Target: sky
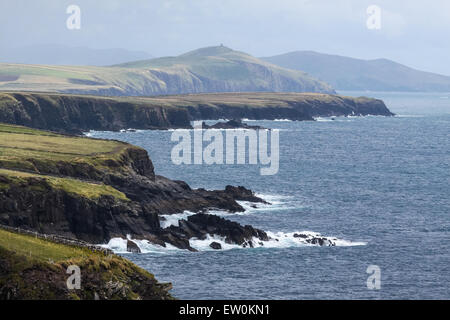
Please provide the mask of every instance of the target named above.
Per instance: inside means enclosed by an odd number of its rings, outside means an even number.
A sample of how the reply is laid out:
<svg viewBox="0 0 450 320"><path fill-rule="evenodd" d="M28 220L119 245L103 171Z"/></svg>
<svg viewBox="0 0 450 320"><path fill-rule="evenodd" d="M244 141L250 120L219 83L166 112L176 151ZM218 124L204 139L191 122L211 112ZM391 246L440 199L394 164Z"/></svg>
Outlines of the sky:
<svg viewBox="0 0 450 320"><path fill-rule="evenodd" d="M0 0L0 49L45 44L61 44L71 46L84 46L97 49L120 48L147 52L153 56L176 55L202 47L223 44L233 49L243 51L258 57L274 55L299 50L310 50L365 59L386 58L423 70L450 75L450 0L442 0L246 0L57 0ZM70 15L65 12L70 4L80 7L80 29L68 29L66 22ZM380 10L380 29L369 29L366 22L370 17L366 8L375 4Z"/></svg>

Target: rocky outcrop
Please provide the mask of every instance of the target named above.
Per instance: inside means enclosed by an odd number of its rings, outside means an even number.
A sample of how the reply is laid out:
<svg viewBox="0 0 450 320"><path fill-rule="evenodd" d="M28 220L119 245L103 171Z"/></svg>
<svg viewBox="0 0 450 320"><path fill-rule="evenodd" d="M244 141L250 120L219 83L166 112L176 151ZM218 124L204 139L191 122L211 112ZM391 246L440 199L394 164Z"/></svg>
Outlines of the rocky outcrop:
<svg viewBox="0 0 450 320"><path fill-rule="evenodd" d="M136 253L141 253L141 251L138 245L134 242L130 240L127 240L127 252Z"/></svg>
<svg viewBox="0 0 450 320"><path fill-rule="evenodd" d="M181 96L110 98L61 94L19 93L0 93L0 122L20 125L59 132L79 134L84 131L95 130L103 130L116 131L129 128L146 129L191 128L190 121L195 120L236 119L272 120L276 119L305 120L312 120L316 117L323 116L372 115L393 115L387 108L381 100L366 98L355 98L323 94L279 93L265 93L239 93L205 94Z"/></svg>
<svg viewBox="0 0 450 320"><path fill-rule="evenodd" d="M245 123L243 123L241 119L234 119L224 122L218 122L212 125L207 125L204 121L202 124L202 128L205 129L244 129L259 130L264 129L263 127L259 126L252 126Z"/></svg>
<svg viewBox="0 0 450 320"><path fill-rule="evenodd" d="M58 132L79 134L84 131L95 130L103 130L116 131L129 128L154 129L181 128L190 127L190 118L187 110L151 105L138 107L134 101L123 101L119 99L51 94L32 94L12 93L10 94L0 94L3 99L1 107L0 122L20 125Z"/></svg>
<svg viewBox="0 0 450 320"><path fill-rule="evenodd" d="M213 242L209 245L210 247L211 248L215 250L221 250L222 248L221 244L217 242Z"/></svg>
<svg viewBox="0 0 450 320"><path fill-rule="evenodd" d="M250 240L250 235L265 235L246 226L243 230L238 224L210 218L196 221L194 217L190 224L197 224L195 235L184 229L161 229L159 217L162 214L170 214L185 211L202 212L210 208L220 209L234 212L245 210L235 201L244 200L263 202L249 190L242 187L228 187L224 190L209 191L202 189L191 189L186 183L157 176L153 179L137 174L110 181L112 185L126 194L130 200L124 200L105 195L94 200L53 187L45 179L31 177L17 182L0 174L0 224L36 231L45 234L53 234L82 240L92 243L106 243L112 238L118 237L125 238L129 235L136 239L146 239L161 246L169 243L180 248L192 250L188 240L194 236L204 236L206 232L226 237L231 241L240 244ZM127 247L137 253L137 246L129 242Z"/></svg>

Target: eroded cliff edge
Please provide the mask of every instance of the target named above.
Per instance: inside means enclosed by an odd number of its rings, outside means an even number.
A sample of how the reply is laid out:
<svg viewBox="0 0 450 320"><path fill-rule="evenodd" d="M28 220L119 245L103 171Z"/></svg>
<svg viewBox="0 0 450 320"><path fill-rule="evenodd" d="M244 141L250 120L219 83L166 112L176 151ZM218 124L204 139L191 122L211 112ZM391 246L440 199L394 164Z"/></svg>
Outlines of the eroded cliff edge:
<svg viewBox="0 0 450 320"><path fill-rule="evenodd" d="M0 122L65 133L78 133L91 130L108 130L115 131L128 128L149 129L188 128L192 120L237 119L245 118L258 120L267 119L312 120L316 117L377 115L388 116L394 115L381 100L363 97L356 98L337 95L310 93L225 93L184 95L149 97L104 97L62 94L10 92L0 93Z"/></svg>
<svg viewBox="0 0 450 320"><path fill-rule="evenodd" d="M194 251L189 242L191 238L206 238L208 234L223 237L227 242L250 247L255 239L268 240L267 234L250 226L244 226L206 213L208 209L218 209L235 212L244 210L237 200L263 202L246 188L229 186L223 190L210 191L202 189L192 189L184 181L174 181L155 174L152 163L145 150L122 142L60 135L54 133L16 126L0 124L0 224L32 230L45 234L54 234L83 240L92 243L107 243L111 238L118 237L125 238L129 235L135 239L142 239L165 247L167 243L176 247ZM196 213L178 226L161 227L161 215L179 213L187 210Z"/></svg>

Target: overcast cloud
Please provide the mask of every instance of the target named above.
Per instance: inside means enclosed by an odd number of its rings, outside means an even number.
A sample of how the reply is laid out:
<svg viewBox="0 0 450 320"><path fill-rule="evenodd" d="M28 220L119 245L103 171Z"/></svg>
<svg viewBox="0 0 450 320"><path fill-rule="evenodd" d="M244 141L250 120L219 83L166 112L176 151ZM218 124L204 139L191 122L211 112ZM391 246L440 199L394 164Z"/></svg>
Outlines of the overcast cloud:
<svg viewBox="0 0 450 320"><path fill-rule="evenodd" d="M116 48L145 51L154 56L175 55L201 47L220 44L258 56L268 56L298 50L309 50L369 59L384 57L421 69L450 75L450 0L370 0L278 0L274 1L264 0L75 0L68 1L42 0L0 0L0 48L17 47L40 44L62 44L76 46L86 46L99 49ZM369 30L366 26L366 8L374 3L382 9L381 30ZM68 30L66 26L66 8L73 3L81 8L81 30Z"/></svg>

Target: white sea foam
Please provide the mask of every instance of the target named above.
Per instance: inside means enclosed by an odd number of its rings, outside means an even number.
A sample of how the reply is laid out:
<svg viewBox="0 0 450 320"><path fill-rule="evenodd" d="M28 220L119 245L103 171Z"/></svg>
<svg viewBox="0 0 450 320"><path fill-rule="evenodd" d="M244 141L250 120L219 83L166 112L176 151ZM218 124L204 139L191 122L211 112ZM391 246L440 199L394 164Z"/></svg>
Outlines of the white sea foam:
<svg viewBox="0 0 450 320"><path fill-rule="evenodd" d="M368 244L364 242L355 242L335 237L324 236L319 233L311 231L277 232L266 231L270 241L262 241L256 238L252 239L252 244L253 248L283 248L313 246L337 246L341 247L350 246L360 246ZM268 210L273 211L288 209L293 208L298 208L298 205L293 206L291 201L293 197L283 195L265 194L255 194L271 204L258 203L254 203L243 201L237 201L244 207L245 212L232 213L221 210L211 210L207 213L224 217L234 215L249 215ZM211 242L216 242L220 244L223 250L240 249L246 249L251 248L249 244L244 245L232 244L226 243L225 238L217 235L207 235L206 239L191 238L189 242L192 247L199 251L216 251L210 247ZM142 253L173 253L185 251L166 243L165 247L159 245L153 244L146 240L133 240L140 249ZM164 220L161 220L161 227L166 228L170 226L179 226L179 220L185 220L196 213L186 211L182 213L169 215L163 215ZM127 239L113 238L105 245L101 246L112 250L117 253L127 253ZM132 240L129 236L128 239Z"/></svg>
<svg viewBox="0 0 450 320"><path fill-rule="evenodd" d="M335 122L350 121L354 121L352 120L356 118L360 118L363 116L333 116L331 117L319 117L313 118L318 122Z"/></svg>
<svg viewBox="0 0 450 320"><path fill-rule="evenodd" d="M109 243L100 245L101 247L111 249L116 253L123 254L130 253L127 250L127 240L131 240L138 246L142 253L154 253L165 254L173 252L181 252L184 250L179 249L174 246L170 244L166 243L164 247L160 245L154 244L146 240L139 240L133 239L128 236L127 239L119 238L114 238L110 239Z"/></svg>
<svg viewBox="0 0 450 320"><path fill-rule="evenodd" d="M401 115L402 114L398 114L396 115L395 116L395 117L400 118L423 118L424 116L425 115L421 115L415 114L417 115L412 114L412 115L405 114Z"/></svg>
<svg viewBox="0 0 450 320"><path fill-rule="evenodd" d="M243 122L262 121L261 122L267 121L282 122L291 122L294 120L286 119L275 119L271 120L263 119L258 120L254 119L243 118L242 121Z"/></svg>
<svg viewBox="0 0 450 320"><path fill-rule="evenodd" d="M363 246L368 244L365 242L355 242L334 237L324 236L319 233L311 231L285 232L266 232L270 239L269 241L262 241L256 237L252 241L253 248L282 248L303 247L312 246L317 247L321 246L328 247L334 246L339 247ZM230 244L226 243L224 238L216 236L202 240L194 239L195 248L200 251L204 251L215 250L209 247L209 246L213 241L221 244L222 250L239 249L249 249L250 245L242 246L235 244Z"/></svg>
<svg viewBox="0 0 450 320"><path fill-rule="evenodd" d="M365 242L356 242L334 237L324 236L318 233L311 231L287 232L273 232L267 231L270 241L262 241L256 238L252 239L252 247L247 242L245 245L231 244L226 242L225 238L217 235L207 235L206 239L191 238L189 241L191 247L199 251L217 251L209 246L213 241L221 245L221 250L243 249L266 248L290 248L295 247L318 246L329 247L333 246L340 247L363 246L368 244ZM170 253L185 252L185 250L179 249L167 243L166 242L165 247L155 244L153 244L146 240L137 240L129 238L138 246L142 253L152 253L165 254ZM117 238L113 238L107 243L99 246L110 249L116 253L127 254L127 239ZM313 239L322 239L317 240L313 243Z"/></svg>
<svg viewBox="0 0 450 320"><path fill-rule="evenodd" d="M195 213L189 211L185 211L182 213L166 215L161 215L162 219L160 221L160 225L162 228L166 228L172 226L179 226L179 221L182 220L187 220L188 217L195 214Z"/></svg>

